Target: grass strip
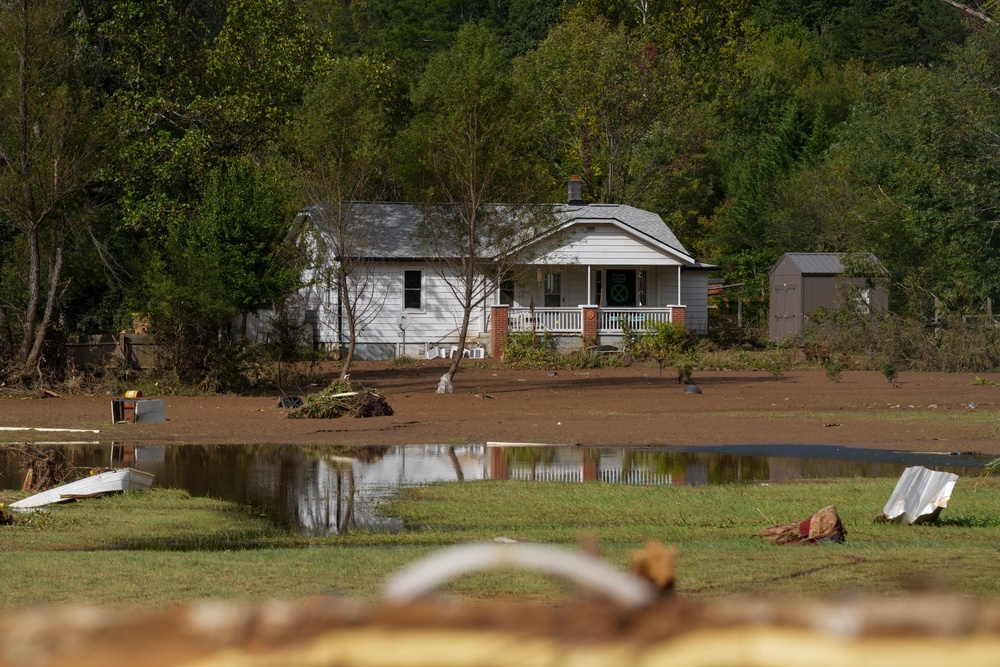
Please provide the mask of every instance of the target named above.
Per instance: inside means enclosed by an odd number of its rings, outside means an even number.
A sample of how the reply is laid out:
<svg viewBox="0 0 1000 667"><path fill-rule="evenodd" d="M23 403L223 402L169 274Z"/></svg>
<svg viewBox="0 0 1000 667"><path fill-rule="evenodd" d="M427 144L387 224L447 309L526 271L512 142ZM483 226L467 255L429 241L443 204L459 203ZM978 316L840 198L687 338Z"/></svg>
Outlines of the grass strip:
<svg viewBox="0 0 1000 667"><path fill-rule="evenodd" d="M334 593L374 602L386 577L396 569L446 545L503 538L574 546L583 536L595 540L605 558L617 566L626 567L630 553L651 537L679 547L678 594L694 598L745 594L782 595L856 593L884 595L931 588L984 597L1000 595L1000 580L995 575L1000 519L1000 479L962 477L939 523L920 527L873 523L895 485L895 479L850 479L808 482L699 486L642 487L595 483L478 482L447 484L408 490L386 508L388 514L403 518L410 530L399 534L356 532L346 535L308 539L270 524L262 517L230 503L165 490L103 498L52 508L50 512L0 528L0 608L14 609L34 604L85 603L124 606L160 606L211 598L253 601ZM502 570L462 578L448 587L448 592L468 599L554 601L575 593L560 583L532 574ZM848 532L846 545L774 547L752 536L760 527L802 519L828 504L836 505Z"/></svg>

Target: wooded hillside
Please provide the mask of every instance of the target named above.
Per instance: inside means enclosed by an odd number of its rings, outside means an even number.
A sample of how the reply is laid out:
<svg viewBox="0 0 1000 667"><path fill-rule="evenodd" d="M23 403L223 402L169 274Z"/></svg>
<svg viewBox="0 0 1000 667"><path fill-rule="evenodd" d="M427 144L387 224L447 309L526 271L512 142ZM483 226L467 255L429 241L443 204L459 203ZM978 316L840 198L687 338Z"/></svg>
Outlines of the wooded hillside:
<svg viewBox="0 0 1000 667"><path fill-rule="evenodd" d="M939 312L980 313L1000 294L1000 40L992 1L971 5L944 0L705 0L1 0L0 16L0 359L16 369L56 363L53 343L80 334L117 332L140 323L174 347L177 367L192 363L189 344L212 344L233 319L294 289L303 263L293 213L316 200L453 200L442 175L469 154L493 161L504 178L491 197L543 202L563 201L567 176L579 173L588 201L628 204L658 212L701 261L716 264L725 283L741 283L746 297L767 297L766 273L784 251L874 252L888 270L891 308L899 315L926 321ZM477 114L479 135L458 135L455 114Z"/></svg>

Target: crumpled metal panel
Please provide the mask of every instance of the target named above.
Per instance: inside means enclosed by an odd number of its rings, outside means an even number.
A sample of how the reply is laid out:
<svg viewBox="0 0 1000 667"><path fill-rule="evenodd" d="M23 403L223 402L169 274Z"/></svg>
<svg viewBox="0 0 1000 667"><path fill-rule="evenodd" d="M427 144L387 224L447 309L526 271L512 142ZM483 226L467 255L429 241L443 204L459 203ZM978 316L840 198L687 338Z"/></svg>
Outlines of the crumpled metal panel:
<svg viewBox="0 0 1000 667"><path fill-rule="evenodd" d="M956 474L931 470L920 466L913 466L905 469L883 510L883 518L907 524L930 522L936 520L941 511L947 504L958 477Z"/></svg>

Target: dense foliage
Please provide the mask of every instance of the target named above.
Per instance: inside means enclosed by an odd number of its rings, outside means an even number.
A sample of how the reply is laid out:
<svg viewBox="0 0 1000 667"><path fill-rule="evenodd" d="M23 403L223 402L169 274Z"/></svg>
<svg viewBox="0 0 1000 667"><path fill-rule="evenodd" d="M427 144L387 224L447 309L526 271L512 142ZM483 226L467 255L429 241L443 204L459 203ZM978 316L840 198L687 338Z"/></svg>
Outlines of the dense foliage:
<svg viewBox="0 0 1000 667"><path fill-rule="evenodd" d="M173 371L198 376L213 347L230 341L227 322L283 297L301 273L293 211L317 199L394 198L472 206L459 220L472 235L484 229L469 226L482 198L534 203L562 201L568 174L580 173L589 201L631 203L658 212L701 260L718 264L724 281L743 285L744 304L765 304L767 271L787 251L872 251L888 269L894 314L923 322L944 312L983 314L1000 294L1000 161L1000 29L990 16L993 2L967 7L940 0L715 1L515 0L511 3L395 0L1 0L0 11L0 61L0 361L15 375L58 364L57 341L76 335L122 331L140 322L176 346Z"/></svg>

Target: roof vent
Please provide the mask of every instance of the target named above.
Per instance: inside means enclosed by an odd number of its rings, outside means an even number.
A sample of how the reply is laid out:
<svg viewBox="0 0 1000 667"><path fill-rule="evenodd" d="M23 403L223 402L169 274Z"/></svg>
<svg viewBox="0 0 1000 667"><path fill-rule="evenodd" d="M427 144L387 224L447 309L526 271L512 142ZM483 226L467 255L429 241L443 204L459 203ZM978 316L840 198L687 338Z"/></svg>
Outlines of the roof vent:
<svg viewBox="0 0 1000 667"><path fill-rule="evenodd" d="M579 175L575 174L570 176L568 184L568 205L585 205L585 203L582 199L582 182Z"/></svg>

